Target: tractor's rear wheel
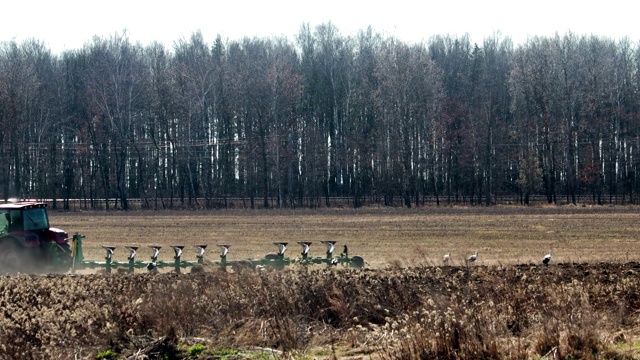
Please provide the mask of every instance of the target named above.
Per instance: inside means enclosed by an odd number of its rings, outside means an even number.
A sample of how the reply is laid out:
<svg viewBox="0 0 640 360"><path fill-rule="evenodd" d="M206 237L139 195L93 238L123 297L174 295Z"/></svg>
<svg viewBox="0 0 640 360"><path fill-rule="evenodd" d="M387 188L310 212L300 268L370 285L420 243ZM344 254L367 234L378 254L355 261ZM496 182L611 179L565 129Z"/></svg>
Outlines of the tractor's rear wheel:
<svg viewBox="0 0 640 360"><path fill-rule="evenodd" d="M21 246L15 241L11 239L5 239L0 241L0 272L5 273L30 272L33 270L33 256L30 256L27 249Z"/></svg>

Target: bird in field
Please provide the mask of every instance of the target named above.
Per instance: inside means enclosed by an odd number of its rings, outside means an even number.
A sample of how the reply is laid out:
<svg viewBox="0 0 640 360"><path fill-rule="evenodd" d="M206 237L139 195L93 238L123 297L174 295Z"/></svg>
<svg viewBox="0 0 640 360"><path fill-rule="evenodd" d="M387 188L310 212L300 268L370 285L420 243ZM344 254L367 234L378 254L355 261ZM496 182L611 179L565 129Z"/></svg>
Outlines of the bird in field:
<svg viewBox="0 0 640 360"><path fill-rule="evenodd" d="M444 264L447 264L449 262L451 253L449 251L448 253L444 255L442 260Z"/></svg>
<svg viewBox="0 0 640 360"><path fill-rule="evenodd" d="M476 251L474 255L469 256L467 260L470 262L475 262L477 259L478 255L478 251Z"/></svg>
<svg viewBox="0 0 640 360"><path fill-rule="evenodd" d="M552 254L551 250L548 251L550 252L546 255L544 257L542 261L542 262L544 265L548 265L551 260Z"/></svg>

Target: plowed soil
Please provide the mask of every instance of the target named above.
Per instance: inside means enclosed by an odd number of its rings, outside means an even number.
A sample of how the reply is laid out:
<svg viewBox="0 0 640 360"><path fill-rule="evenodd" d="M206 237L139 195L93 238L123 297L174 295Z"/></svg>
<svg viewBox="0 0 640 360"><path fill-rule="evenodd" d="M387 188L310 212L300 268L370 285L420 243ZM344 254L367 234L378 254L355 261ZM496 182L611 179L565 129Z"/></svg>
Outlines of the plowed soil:
<svg viewBox="0 0 640 360"><path fill-rule="evenodd" d="M484 265L537 263L552 249L554 262L627 262L640 260L640 207L563 207L469 207L405 209L377 209L269 210L195 211L81 212L50 212L51 224L73 233L78 232L86 236L84 250L87 259L103 260L104 254L101 245L118 246L114 259L125 260L128 254L125 246L142 246L137 255L139 260L148 260L152 251L145 246L157 244L165 246L160 257L168 261L174 256L168 245L185 245L184 259L195 260L196 249L191 245L206 244L213 245L223 243L231 245L229 259L243 259L261 257L276 250L273 241L290 242L288 255L295 257L301 250L296 241L313 241L311 255L323 256L325 249L320 240L336 240L339 251L347 243L351 255L363 255L369 267L380 268L389 264L406 266L425 265L440 265L443 254L451 252L452 265L463 265L467 257L476 251L480 253L477 263ZM207 255L211 259L217 259L217 247L211 246Z"/></svg>

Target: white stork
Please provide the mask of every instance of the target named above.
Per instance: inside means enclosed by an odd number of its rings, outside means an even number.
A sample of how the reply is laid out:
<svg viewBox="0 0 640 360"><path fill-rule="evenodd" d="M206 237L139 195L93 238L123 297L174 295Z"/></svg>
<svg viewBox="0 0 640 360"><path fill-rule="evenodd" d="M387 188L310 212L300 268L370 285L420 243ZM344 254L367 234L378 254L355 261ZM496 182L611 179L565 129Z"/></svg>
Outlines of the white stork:
<svg viewBox="0 0 640 360"><path fill-rule="evenodd" d="M442 260L444 264L447 264L449 262L451 253L449 251L448 253L444 255Z"/></svg>
<svg viewBox="0 0 640 360"><path fill-rule="evenodd" d="M477 260L478 256L478 251L476 251L473 255L469 256L467 260L470 262L475 262Z"/></svg>
<svg viewBox="0 0 640 360"><path fill-rule="evenodd" d="M552 254L551 250L549 250L549 253L543 257L542 262L544 265L548 265L551 260Z"/></svg>

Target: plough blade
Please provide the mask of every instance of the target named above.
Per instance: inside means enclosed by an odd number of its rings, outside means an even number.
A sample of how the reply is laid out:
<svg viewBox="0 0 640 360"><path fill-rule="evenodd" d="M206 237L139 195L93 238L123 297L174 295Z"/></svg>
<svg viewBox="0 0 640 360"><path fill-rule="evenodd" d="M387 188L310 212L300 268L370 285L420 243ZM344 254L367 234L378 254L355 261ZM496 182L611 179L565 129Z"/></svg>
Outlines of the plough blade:
<svg viewBox="0 0 640 360"><path fill-rule="evenodd" d="M159 255L161 247L162 246L152 245L148 247L153 250L153 252L151 258L153 262L157 261L157 259Z"/></svg>
<svg viewBox="0 0 640 360"><path fill-rule="evenodd" d="M114 252L114 250L117 248L113 246L102 246L102 248L106 250L106 255L105 260L109 261L112 259Z"/></svg>
<svg viewBox="0 0 640 360"><path fill-rule="evenodd" d="M301 255L303 259L307 259L310 249L310 247L312 243L310 242L298 242L298 244L302 246L302 250Z"/></svg>
<svg viewBox="0 0 640 360"><path fill-rule="evenodd" d="M175 258L179 259L181 257L184 246L179 245L175 245L170 247L175 251Z"/></svg>
<svg viewBox="0 0 640 360"><path fill-rule="evenodd" d="M226 257L229 252L230 245L224 244L218 244L217 246L221 248L221 257Z"/></svg>
<svg viewBox="0 0 640 360"><path fill-rule="evenodd" d="M327 248L327 253L326 251L327 258L330 258L335 250L335 247L336 241L322 241L322 242Z"/></svg>
<svg viewBox="0 0 640 360"><path fill-rule="evenodd" d="M285 251L286 253L288 243L284 242L274 242L274 244L278 246L278 251L277 255L282 256L284 256Z"/></svg>
<svg viewBox="0 0 640 360"><path fill-rule="evenodd" d="M127 247L127 248L130 252L129 258L128 258L130 261L135 260L136 252L137 251L139 247L131 246L132 247Z"/></svg>
<svg viewBox="0 0 640 360"><path fill-rule="evenodd" d="M208 245L197 245L195 246L198 250L198 252L196 256L197 256L198 260L203 260L204 258L205 253L207 246Z"/></svg>

